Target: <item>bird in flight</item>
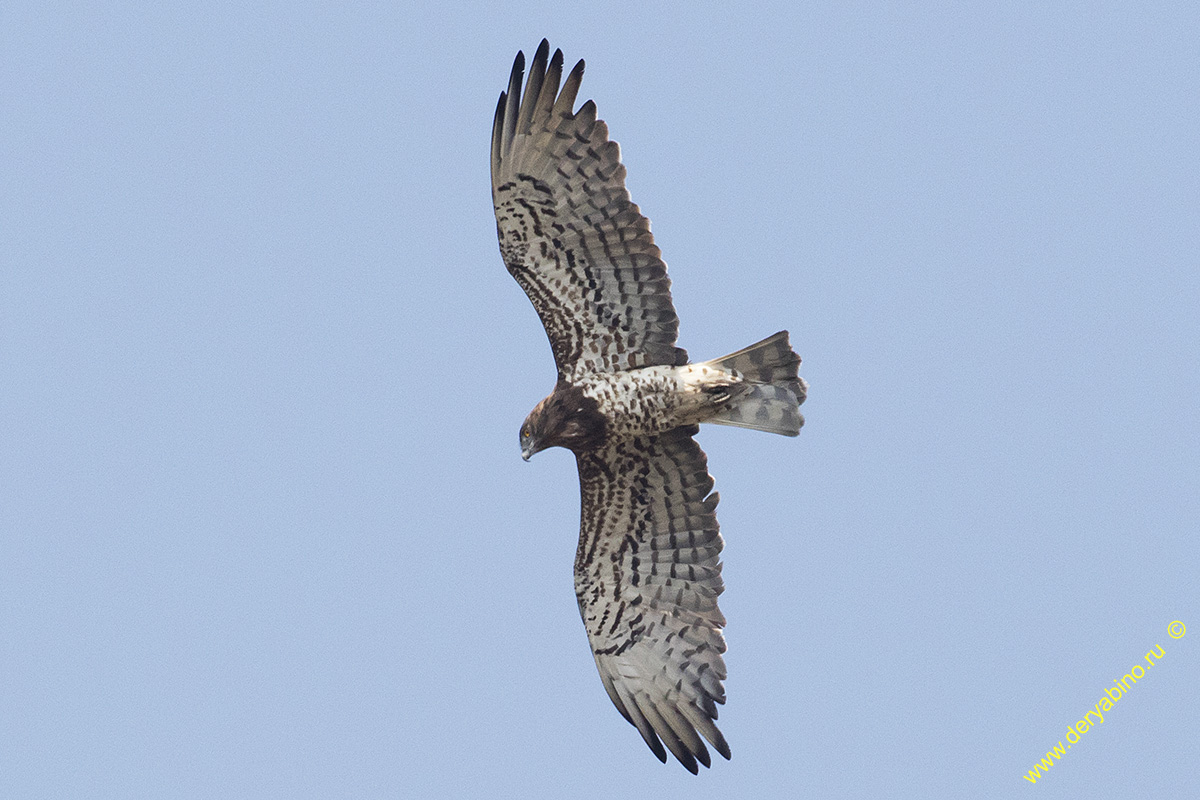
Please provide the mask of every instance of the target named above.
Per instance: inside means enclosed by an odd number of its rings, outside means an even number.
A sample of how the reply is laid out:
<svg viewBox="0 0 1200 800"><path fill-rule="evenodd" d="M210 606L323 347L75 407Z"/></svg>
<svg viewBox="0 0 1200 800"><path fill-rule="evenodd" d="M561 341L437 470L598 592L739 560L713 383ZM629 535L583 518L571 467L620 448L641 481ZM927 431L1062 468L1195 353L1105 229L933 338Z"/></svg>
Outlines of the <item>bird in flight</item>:
<svg viewBox="0 0 1200 800"><path fill-rule="evenodd" d="M575 453L581 488L581 522L574 577L578 605L602 683L615 706L663 763L668 749L693 775L712 761L702 738L729 760L730 748L714 723L725 700L724 624L716 599L723 590L719 557L723 545L714 511L718 502L705 455L693 437L703 421L796 436L804 422L799 410L807 391L785 330L727 356L693 364L676 344L678 325L665 266L645 218L626 190L619 148L590 100L574 108L584 69L581 59L563 80L563 54L541 41L522 92L525 58L519 51L495 112L491 144L491 179L500 250L507 269L526 292L545 327L558 371L554 392L537 404L519 430L522 458L556 445Z"/></svg>

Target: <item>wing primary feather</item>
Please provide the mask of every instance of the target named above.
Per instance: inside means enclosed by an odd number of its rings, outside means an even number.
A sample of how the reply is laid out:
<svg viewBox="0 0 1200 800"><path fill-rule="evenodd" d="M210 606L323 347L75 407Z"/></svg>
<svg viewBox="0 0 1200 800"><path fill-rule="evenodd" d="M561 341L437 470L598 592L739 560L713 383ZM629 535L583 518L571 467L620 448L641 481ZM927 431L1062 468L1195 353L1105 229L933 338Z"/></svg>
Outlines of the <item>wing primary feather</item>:
<svg viewBox="0 0 1200 800"><path fill-rule="evenodd" d="M521 94L521 83L524 73L525 60L523 52L519 51L514 61L507 91L507 100L504 113L501 149L502 157L510 152L514 138L518 119Z"/></svg>
<svg viewBox="0 0 1200 800"><path fill-rule="evenodd" d="M503 118L507 97L507 92L501 92L496 109L493 123L491 147L491 170L493 185L497 181L501 158L501 141Z"/></svg>
<svg viewBox="0 0 1200 800"><path fill-rule="evenodd" d="M712 720L705 715L695 704L685 702L679 705L679 711L713 746L716 751L728 761L731 757L730 749L726 741Z"/></svg>
<svg viewBox="0 0 1200 800"><path fill-rule="evenodd" d="M592 126L605 126L597 131L600 135L596 138L607 138L607 125L603 121L597 122L596 118L597 110L593 100L588 100L583 103L575 114L575 119L581 123L580 128L581 132L586 131L586 135L590 138L594 132Z"/></svg>
<svg viewBox="0 0 1200 800"><path fill-rule="evenodd" d="M580 59L569 74L551 112L558 116L572 116L575 102L581 83L585 67L585 61Z"/></svg>
<svg viewBox="0 0 1200 800"><path fill-rule="evenodd" d="M696 730L680 712L677 707L668 703L660 703L656 707L660 715L679 739L685 748L701 763L706 767L711 767L711 759L704 744Z"/></svg>
<svg viewBox="0 0 1200 800"><path fill-rule="evenodd" d="M531 129L538 130L547 126L553 106L557 97L562 74L562 68L564 59L561 49L556 49L542 84L542 90L532 114L531 121Z"/></svg>
<svg viewBox="0 0 1200 800"><path fill-rule="evenodd" d="M647 721L653 728L657 735L680 763L693 774L698 774L698 768L696 760L677 735L660 714L653 701L647 695L642 695L637 698L640 702L639 707Z"/></svg>
<svg viewBox="0 0 1200 800"><path fill-rule="evenodd" d="M526 134L530 132L530 125L534 109L539 99L546 73L546 65L549 49L548 40L544 38L541 42L530 65L523 101L521 105L516 128L518 134Z"/></svg>
<svg viewBox="0 0 1200 800"><path fill-rule="evenodd" d="M654 728L644 715L635 698L632 694L626 691L620 691L624 707L628 712L630 720L654 754L661 762L666 763L667 755L662 743L656 734Z"/></svg>
<svg viewBox="0 0 1200 800"><path fill-rule="evenodd" d="M615 687L611 678L605 670L597 663L598 668L602 683L611 701L628 723L635 724L630 714Z"/></svg>

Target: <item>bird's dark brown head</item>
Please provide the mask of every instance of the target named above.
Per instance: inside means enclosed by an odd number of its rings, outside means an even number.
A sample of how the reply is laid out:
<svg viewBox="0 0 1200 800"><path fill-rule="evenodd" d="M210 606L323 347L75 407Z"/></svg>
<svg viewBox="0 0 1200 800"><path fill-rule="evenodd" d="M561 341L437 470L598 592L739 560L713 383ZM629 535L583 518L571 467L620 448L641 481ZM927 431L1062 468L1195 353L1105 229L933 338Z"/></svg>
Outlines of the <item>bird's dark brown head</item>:
<svg viewBox="0 0 1200 800"><path fill-rule="evenodd" d="M578 453L594 449L605 443L606 425L595 401L585 396L579 389L560 381L552 394L538 403L523 423L520 434L522 456L526 461L534 454L550 447L560 446Z"/></svg>

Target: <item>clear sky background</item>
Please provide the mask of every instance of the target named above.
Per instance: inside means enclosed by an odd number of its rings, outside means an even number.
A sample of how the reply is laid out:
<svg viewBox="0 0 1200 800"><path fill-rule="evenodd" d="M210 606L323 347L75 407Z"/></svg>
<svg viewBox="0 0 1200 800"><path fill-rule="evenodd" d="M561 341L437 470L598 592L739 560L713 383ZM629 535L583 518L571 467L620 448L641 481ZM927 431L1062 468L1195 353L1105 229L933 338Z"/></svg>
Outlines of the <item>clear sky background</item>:
<svg viewBox="0 0 1200 800"><path fill-rule="evenodd" d="M0 790L3 798L424 797L1200 797L1200 110L1200 13L1194 3L908 3L628 4L558 1L416 6L392 3L5 3L0 13ZM632 193L649 217L670 269L684 348L709 359L787 327L812 387L800 438L708 427L699 435L722 496L729 679L720 721L734 754L697 777L656 761L602 691L571 590L579 495L572 456L556 449L521 462L517 426L554 382L552 358L535 313L498 258L488 180L489 125L517 49L531 53L543 36L589 66L583 85L622 146ZM1166 656L1034 786L1021 777L1155 644ZM1182 640L1166 635L1173 619L1193 627Z"/></svg>

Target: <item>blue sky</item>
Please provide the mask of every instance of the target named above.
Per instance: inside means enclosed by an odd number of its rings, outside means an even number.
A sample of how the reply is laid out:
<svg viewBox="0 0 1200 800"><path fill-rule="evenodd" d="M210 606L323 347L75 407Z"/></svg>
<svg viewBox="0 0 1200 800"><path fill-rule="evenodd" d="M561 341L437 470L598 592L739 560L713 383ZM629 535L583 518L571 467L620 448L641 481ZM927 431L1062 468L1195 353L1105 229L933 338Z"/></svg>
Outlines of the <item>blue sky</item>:
<svg viewBox="0 0 1200 800"><path fill-rule="evenodd" d="M512 2L416 11L396 4L5 4L0 25L0 368L0 795L13 798L208 797L1186 797L1199 793L1200 580L1200 258L1200 11L1188 3L843 3L681 6ZM572 456L559 450L521 462L517 426L555 380L549 349L533 310L498 258L488 183L488 141L493 108L518 48L531 53L542 37L588 64L582 91L609 124L670 269L683 346L697 359L718 356L787 327L812 389L800 438L708 427L699 435L722 496L729 680L720 722L734 756L696 777L658 762L610 704L597 677L571 591L579 496ZM1033 786L1021 777L1156 644L1165 657ZM1181 640L1166 635L1173 619L1194 626Z"/></svg>

